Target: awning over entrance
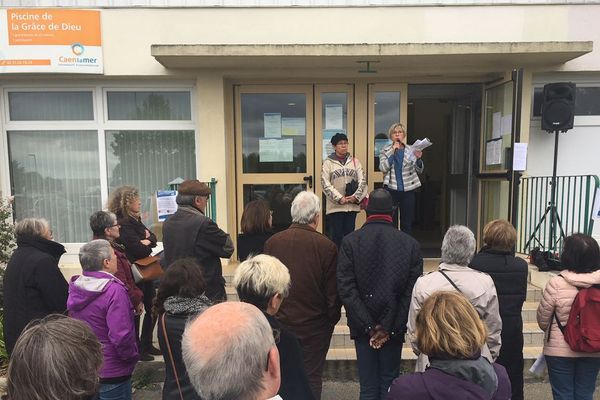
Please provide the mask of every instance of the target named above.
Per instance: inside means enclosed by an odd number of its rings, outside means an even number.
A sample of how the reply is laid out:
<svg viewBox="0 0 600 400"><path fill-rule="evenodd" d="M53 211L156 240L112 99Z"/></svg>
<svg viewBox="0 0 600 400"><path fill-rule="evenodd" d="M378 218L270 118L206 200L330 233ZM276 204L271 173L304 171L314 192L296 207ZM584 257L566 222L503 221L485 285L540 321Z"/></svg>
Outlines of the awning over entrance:
<svg viewBox="0 0 600 400"><path fill-rule="evenodd" d="M151 54L165 67L171 69L213 69L241 71L266 71L288 75L292 71L336 71L358 76L367 74L376 76L401 75L415 76L485 74L503 71L516 67L544 67L560 65L592 51L593 41L569 41L568 42L436 43L344 44L178 44L169 45L157 44L151 46Z"/></svg>

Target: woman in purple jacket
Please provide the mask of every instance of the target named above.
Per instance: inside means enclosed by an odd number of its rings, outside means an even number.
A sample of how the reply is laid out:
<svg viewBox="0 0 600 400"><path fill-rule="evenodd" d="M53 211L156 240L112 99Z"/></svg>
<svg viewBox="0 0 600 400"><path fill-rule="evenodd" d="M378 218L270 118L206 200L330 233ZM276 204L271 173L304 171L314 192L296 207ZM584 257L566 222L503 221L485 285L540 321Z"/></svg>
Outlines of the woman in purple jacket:
<svg viewBox="0 0 600 400"><path fill-rule="evenodd" d="M67 307L71 317L84 321L90 326L102 345L104 359L100 373L100 379L99 400L131 400L131 376L138 360L138 347L134 324L134 311L125 286L121 281L114 277L117 267L117 261L116 256L109 242L99 238L84 245L80 248L79 258L83 271L83 275L73 277L69 285L69 294L67 302Z"/></svg>
<svg viewBox="0 0 600 400"><path fill-rule="evenodd" d="M505 369L497 364L492 364L480 354L481 347L485 344L487 336L486 328L475 309L463 295L457 292L438 291L427 299L416 318L416 335L418 347L421 351L429 356L430 366L426 371L401 376L393 381L386 400L404 399L435 400L502 400L511 398L511 386Z"/></svg>

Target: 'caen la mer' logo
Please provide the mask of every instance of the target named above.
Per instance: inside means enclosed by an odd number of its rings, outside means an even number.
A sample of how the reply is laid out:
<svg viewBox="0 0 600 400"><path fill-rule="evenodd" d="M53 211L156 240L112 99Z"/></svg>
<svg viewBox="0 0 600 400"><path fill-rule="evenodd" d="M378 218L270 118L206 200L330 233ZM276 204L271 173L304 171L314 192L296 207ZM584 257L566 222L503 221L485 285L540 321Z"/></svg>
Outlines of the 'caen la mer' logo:
<svg viewBox="0 0 600 400"><path fill-rule="evenodd" d="M71 48L72 52L77 56L79 56L83 54L84 52L84 47L83 45L79 43L76 43L71 46Z"/></svg>

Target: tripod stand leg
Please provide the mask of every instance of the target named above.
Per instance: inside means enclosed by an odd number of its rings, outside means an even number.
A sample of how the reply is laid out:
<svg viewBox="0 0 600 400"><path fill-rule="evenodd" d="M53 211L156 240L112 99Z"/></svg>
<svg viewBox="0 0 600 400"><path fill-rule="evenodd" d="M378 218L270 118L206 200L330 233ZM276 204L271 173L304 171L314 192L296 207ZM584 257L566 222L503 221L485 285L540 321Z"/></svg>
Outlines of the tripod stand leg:
<svg viewBox="0 0 600 400"><path fill-rule="evenodd" d="M552 208L552 206L548 206L538 224L537 224L529 238L524 247L524 249L529 250L531 249L529 247L532 240L535 239L541 244L541 242L535 237L537 232L539 231L541 226L544 222L548 214Z"/></svg>

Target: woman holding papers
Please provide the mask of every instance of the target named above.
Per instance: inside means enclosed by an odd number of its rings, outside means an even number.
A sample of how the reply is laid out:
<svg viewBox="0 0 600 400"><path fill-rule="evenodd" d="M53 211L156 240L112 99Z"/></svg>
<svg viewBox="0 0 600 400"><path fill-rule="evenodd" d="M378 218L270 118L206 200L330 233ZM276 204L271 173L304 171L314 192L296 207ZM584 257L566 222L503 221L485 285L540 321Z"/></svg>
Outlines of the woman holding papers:
<svg viewBox="0 0 600 400"><path fill-rule="evenodd" d="M390 192L395 206L394 209L393 221L396 227L398 227L398 217L400 217L400 227L402 231L408 234L412 234L412 225L414 217L415 207L415 195L414 190L422 186L417 173L422 173L424 169L424 164L421 158L422 152L413 148L406 144L406 131L404 127L401 123L395 123L389 129L388 134L392 143L385 146L380 153L380 171L384 173L384 188Z"/></svg>

